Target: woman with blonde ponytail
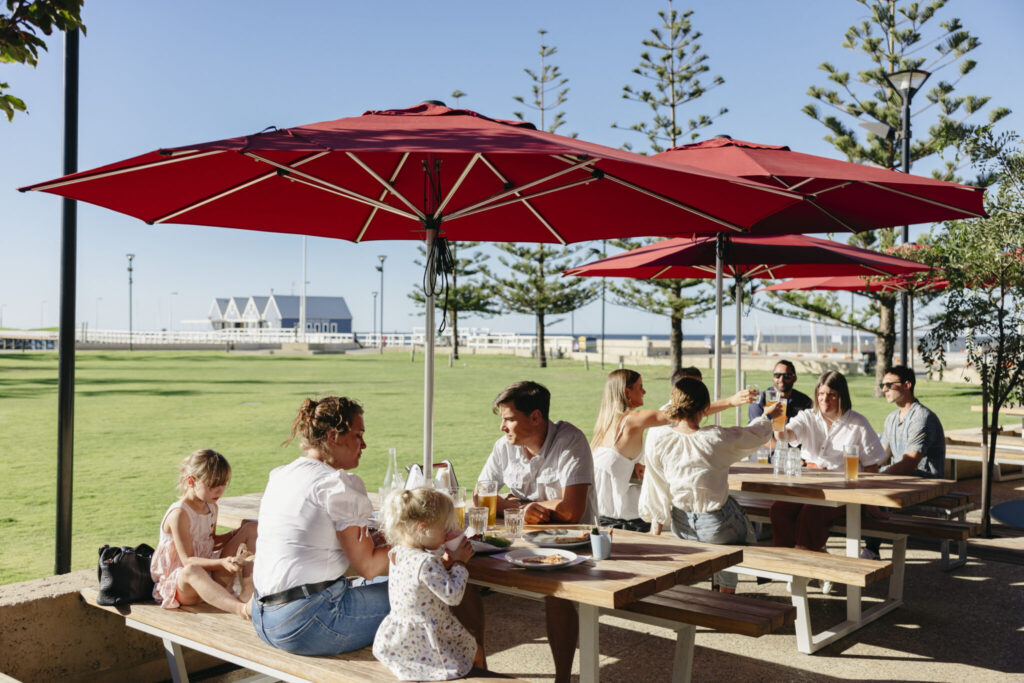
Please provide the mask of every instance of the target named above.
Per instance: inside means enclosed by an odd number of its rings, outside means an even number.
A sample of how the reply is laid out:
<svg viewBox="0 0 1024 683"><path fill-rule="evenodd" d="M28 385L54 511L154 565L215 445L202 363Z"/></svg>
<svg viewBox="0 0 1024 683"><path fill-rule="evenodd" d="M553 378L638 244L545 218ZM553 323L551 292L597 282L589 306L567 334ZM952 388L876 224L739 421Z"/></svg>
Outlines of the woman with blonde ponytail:
<svg viewBox="0 0 1024 683"><path fill-rule="evenodd" d="M265 533L257 539L253 578L255 585L252 620L258 636L269 644L295 654L324 655L357 650L372 644L377 628L389 611L387 582L350 581L344 574L350 569L369 580L388 572L388 546L377 544L367 529L373 509L361 477L348 472L357 467L365 446L363 408L350 398L330 396L317 400L306 398L295 417L287 444L299 435L303 455L271 472L260 507L259 520Z"/></svg>
<svg viewBox="0 0 1024 683"><path fill-rule="evenodd" d="M643 435L646 428L669 424L669 420L661 410L640 410L646 393L641 375L633 370L619 369L610 373L607 378L600 410L594 429L591 444L594 466L594 484L601 525L645 531L650 528L639 516L637 505L639 498L639 488L629 483L643 457Z"/></svg>
<svg viewBox="0 0 1024 683"><path fill-rule="evenodd" d="M700 426L709 411L710 399L706 386L699 380L684 377L674 384L667 416L674 424L671 429L656 430L651 436L645 450L645 471L639 503L640 516L651 524L651 533L658 534L666 524L681 538L715 544L744 544L752 540L752 528L742 509L728 493L728 469L734 463L744 459L771 437L771 420L783 411L781 402L745 427ZM737 575L731 572L718 572L713 579L713 588L729 593L735 593Z"/></svg>

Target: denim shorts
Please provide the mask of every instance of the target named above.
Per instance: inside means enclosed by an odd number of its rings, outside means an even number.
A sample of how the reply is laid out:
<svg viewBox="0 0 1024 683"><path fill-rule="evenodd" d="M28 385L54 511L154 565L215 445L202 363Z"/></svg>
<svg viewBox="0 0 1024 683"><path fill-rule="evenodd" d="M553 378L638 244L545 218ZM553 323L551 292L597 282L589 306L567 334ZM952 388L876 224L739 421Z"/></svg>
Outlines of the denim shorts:
<svg viewBox="0 0 1024 683"><path fill-rule="evenodd" d="M254 597L252 622L259 637L268 644L291 653L305 655L328 655L357 650L372 644L377 630L390 608L386 581L353 586L348 579L343 577L329 587L311 596L279 605L263 606Z"/></svg>
<svg viewBox="0 0 1024 683"><path fill-rule="evenodd" d="M734 544L745 545L753 542L755 537L752 526L738 503L730 496L720 509L702 513L689 512L673 507L671 513L673 533L682 538L712 544ZM736 573L723 571L715 574L715 582L726 587L735 588L737 583Z"/></svg>

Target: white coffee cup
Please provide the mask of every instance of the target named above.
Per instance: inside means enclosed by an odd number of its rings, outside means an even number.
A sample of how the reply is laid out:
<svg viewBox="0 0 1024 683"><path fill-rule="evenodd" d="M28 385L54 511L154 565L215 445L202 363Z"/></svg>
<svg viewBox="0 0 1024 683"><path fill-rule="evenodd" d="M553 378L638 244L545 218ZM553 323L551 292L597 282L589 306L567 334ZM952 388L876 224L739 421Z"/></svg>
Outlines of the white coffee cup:
<svg viewBox="0 0 1024 683"><path fill-rule="evenodd" d="M465 537L465 532L463 531L456 536L451 539L447 540L444 544L448 551L449 552L454 552L458 549L462 542Z"/></svg>

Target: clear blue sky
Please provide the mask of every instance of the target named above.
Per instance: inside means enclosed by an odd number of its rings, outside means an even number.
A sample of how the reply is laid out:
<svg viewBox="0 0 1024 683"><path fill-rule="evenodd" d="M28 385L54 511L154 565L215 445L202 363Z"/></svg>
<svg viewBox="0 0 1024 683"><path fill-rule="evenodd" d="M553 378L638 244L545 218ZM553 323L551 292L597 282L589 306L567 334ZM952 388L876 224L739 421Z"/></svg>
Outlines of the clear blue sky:
<svg viewBox="0 0 1024 683"><path fill-rule="evenodd" d="M516 3L468 1L402 2L301 2L177 0L161 3L130 0L87 0L83 16L89 30L81 45L80 170L156 149L359 114L368 109L401 108L429 99L451 100L455 88L468 93L460 105L495 117L512 118L514 95L528 96L530 83L522 68L536 68L539 27L559 50L552 60L571 81L564 132L614 147L631 140L637 150L647 148L641 136L610 128L650 118L647 107L621 99L622 85L638 83L631 73L664 0L522 0ZM77 320L107 329L128 327L127 252L135 253L135 323L138 329L160 329L173 321L204 318L213 297L298 293L301 276L301 242L299 237L203 227L151 226L107 210L80 204ZM838 155L823 139L824 128L801 112L809 85L826 83L817 65L826 59L852 72L866 65L840 46L845 29L862 17L863 7L852 0L704 0L676 5L692 8L712 72L727 81L682 113L689 116L730 108L706 136L720 133L833 157ZM53 38L38 68L0 65L0 79L28 102L30 114L0 125L0 310L6 327L54 326L58 320L60 200L48 194L15 192L16 187L61 175L62 42ZM346 297L357 331L372 328L371 291L378 289L377 255L385 254L385 330L422 327L422 317L406 296L420 279L415 243L396 242L351 243L310 238L307 293ZM1024 22L1024 4L1017 0L951 1L941 16L958 16L984 43L974 54L980 66L959 86L963 93L992 95L994 103L1015 109L1004 126L1024 132L1024 96L1018 71L1024 57L1019 31ZM609 305L607 331L666 334L668 319ZM464 323L511 331L532 330L532 318L513 315ZM601 327L599 302L576 312L575 332L595 332ZM764 332L795 330L795 323L760 317ZM711 320L685 323L687 333L710 331ZM569 320L550 329L551 333L569 333ZM926 175L931 164L920 163L914 171ZM727 312L724 329L731 331L734 316Z"/></svg>

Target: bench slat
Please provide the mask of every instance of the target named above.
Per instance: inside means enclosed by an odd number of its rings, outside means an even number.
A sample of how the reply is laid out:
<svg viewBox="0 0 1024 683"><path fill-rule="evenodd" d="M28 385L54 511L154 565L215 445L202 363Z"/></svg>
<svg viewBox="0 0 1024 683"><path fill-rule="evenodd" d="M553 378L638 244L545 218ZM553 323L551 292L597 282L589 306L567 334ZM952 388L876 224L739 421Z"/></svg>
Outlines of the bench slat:
<svg viewBox="0 0 1024 683"><path fill-rule="evenodd" d="M964 540L980 534L980 524L897 513L893 513L889 519L862 518L861 525L863 532L878 531L924 537L953 540ZM768 508L755 505L744 504L743 508L747 515L756 520L769 519ZM844 529L845 525L840 521L832 527L836 530Z"/></svg>
<svg viewBox="0 0 1024 683"><path fill-rule="evenodd" d="M891 562L848 557L839 555L792 548L761 546L744 546L744 558L741 565L755 569L831 581L835 583L864 587L891 575L893 570Z"/></svg>
<svg viewBox="0 0 1024 683"><path fill-rule="evenodd" d="M173 610L164 609L155 603L136 603L123 610L96 604L97 589L89 588L81 591L82 598L89 604L115 613L171 635L191 640L222 652L304 680L345 683L392 683L396 680L388 668L375 659L369 647L338 655L312 657L290 654L267 645L258 638L251 623L236 615L222 612L205 604L183 607ZM496 679L513 680L499 674L474 670L464 681L492 681Z"/></svg>
<svg viewBox="0 0 1024 683"><path fill-rule="evenodd" d="M708 628L719 631L757 637L794 622L796 618L796 610L794 606L773 601L717 592L686 586L676 587L647 597L624 608L627 611Z"/></svg>

